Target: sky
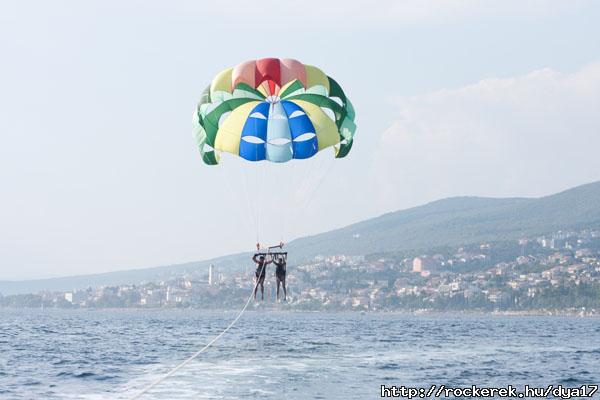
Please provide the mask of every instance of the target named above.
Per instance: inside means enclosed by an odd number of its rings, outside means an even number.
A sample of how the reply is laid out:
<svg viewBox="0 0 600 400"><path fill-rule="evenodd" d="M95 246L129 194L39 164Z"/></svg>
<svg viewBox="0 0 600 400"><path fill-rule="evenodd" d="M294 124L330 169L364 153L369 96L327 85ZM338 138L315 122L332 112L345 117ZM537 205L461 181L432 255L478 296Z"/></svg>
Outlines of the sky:
<svg viewBox="0 0 600 400"><path fill-rule="evenodd" d="M541 196L600 179L600 26L600 2L588 1L323 1L286 2L267 0L260 3L176 1L7 1L0 3L0 280L18 280L113 271L194 261L251 249L257 241L272 243L336 228L367 218L451 196ZM310 161L282 166L251 165L227 156L218 167L203 166L192 138L191 117L202 91L219 71L243 61L265 57L293 58L319 67L339 82L355 106L358 126L354 148L346 159L335 160L329 151Z"/></svg>

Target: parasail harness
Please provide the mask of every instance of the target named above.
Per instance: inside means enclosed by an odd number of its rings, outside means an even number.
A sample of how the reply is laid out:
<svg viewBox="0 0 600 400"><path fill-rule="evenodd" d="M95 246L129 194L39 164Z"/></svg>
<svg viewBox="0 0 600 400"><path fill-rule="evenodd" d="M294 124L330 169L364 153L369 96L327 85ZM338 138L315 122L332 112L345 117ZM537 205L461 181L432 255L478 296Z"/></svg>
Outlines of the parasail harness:
<svg viewBox="0 0 600 400"><path fill-rule="evenodd" d="M257 243L257 251L254 256L262 256L266 258L267 256L276 257L274 256L281 257L286 261L287 261L287 255L288 255L287 251L270 251L273 249L278 249L276 248L282 249L285 243L281 242L277 245L271 246L261 249L260 244L261 243Z"/></svg>

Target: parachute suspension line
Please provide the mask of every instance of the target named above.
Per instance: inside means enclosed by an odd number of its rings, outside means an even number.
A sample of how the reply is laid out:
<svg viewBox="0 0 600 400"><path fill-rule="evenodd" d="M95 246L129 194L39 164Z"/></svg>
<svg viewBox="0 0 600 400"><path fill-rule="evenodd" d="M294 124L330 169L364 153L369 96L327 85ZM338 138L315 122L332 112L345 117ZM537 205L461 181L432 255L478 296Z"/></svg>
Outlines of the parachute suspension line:
<svg viewBox="0 0 600 400"><path fill-rule="evenodd" d="M246 176L245 168L241 168L240 172L238 168L236 168L238 176L241 180L243 184L244 199L241 199L241 201L245 201L244 213L249 227L248 231L249 235L248 238L251 239L253 235L254 231L255 224L252 206L252 202L250 196L250 192L248 180Z"/></svg>
<svg viewBox="0 0 600 400"><path fill-rule="evenodd" d="M253 167L253 177L254 183L253 194L253 198L256 203L254 209L256 225L256 243L260 243L263 226L263 212L266 190L265 191L266 184L265 180L266 176L265 168L259 164L264 161L258 161Z"/></svg>
<svg viewBox="0 0 600 400"><path fill-rule="evenodd" d="M335 165L335 163L334 162L330 162L328 166L325 168L325 172L322 174L320 176L317 180L317 182L314 188L308 197L304 207L308 208L311 205L322 184L327 178L329 176Z"/></svg>
<svg viewBox="0 0 600 400"><path fill-rule="evenodd" d="M293 222L295 222L297 215L303 213L303 210L301 206L303 194L309 186L309 178L316 164L318 164L316 160L307 163L301 162L296 162L301 160L294 160L285 166L289 165L289 170L285 176L292 182L292 187L288 189L292 192L288 200L286 209L284 210L282 218L281 229L286 240L281 239L282 242L286 242L290 237L293 231L291 227Z"/></svg>
<svg viewBox="0 0 600 400"><path fill-rule="evenodd" d="M310 197L314 195L324 176L323 171L328 162L330 167L333 163L333 160L323 153L313 164L305 175L303 181L303 195L300 199L301 206L304 207L306 206Z"/></svg>
<svg viewBox="0 0 600 400"><path fill-rule="evenodd" d="M261 200L262 196L262 189L259 184L258 171L260 168L260 161L252 162L251 166L253 177L253 184L251 196L255 206L254 208L255 218L256 239L257 247L260 242L260 209L262 202ZM258 161L258 146L255 146L255 155L254 159Z"/></svg>
<svg viewBox="0 0 600 400"><path fill-rule="evenodd" d="M241 172L242 180L244 188L244 193L246 200L246 207L248 220L250 221L251 231L251 235L255 233L258 237L257 225L255 201L256 201L256 193L250 193L250 189L249 187L252 183L245 168L241 168Z"/></svg>
<svg viewBox="0 0 600 400"><path fill-rule="evenodd" d="M307 198L303 208L309 209L317 195L324 181L325 181L336 164L335 162L331 162L326 167L324 172L320 174L314 187L312 191Z"/></svg>
<svg viewBox="0 0 600 400"><path fill-rule="evenodd" d="M280 237L280 243L284 243L288 241L287 240L286 230L289 229L286 223L288 217L288 213L296 211L295 210L291 210L283 210L283 212L280 212L278 216L279 233ZM279 168L275 170L277 178L276 191L275 195L279 201L281 198L281 193L283 193L283 189L282 189L285 184L285 177L287 176L286 172L287 168ZM293 164L291 167L293 168Z"/></svg>
<svg viewBox="0 0 600 400"><path fill-rule="evenodd" d="M260 205L262 202L262 191L259 185L258 172L254 171L254 180L255 182L253 191L256 191L256 194L253 196L255 200L255 205L256 235L256 242L260 244L261 230L261 226L260 209Z"/></svg>
<svg viewBox="0 0 600 400"><path fill-rule="evenodd" d="M261 207L262 202L263 192L262 188L260 184L259 174L260 174L259 168L254 168L253 175L254 173L254 185L253 190L257 193L255 194L256 202L256 206L255 210L256 214L256 240L257 244L260 243L261 223L260 213Z"/></svg>
<svg viewBox="0 0 600 400"><path fill-rule="evenodd" d="M304 170L301 189L299 198L293 197L298 211L291 214L289 223L293 225L299 221L299 218L307 218L308 208L312 203L318 192L322 184L329 175L335 164L335 161L323 155L320 160L315 160L316 162L309 168Z"/></svg>
<svg viewBox="0 0 600 400"><path fill-rule="evenodd" d="M235 318L231 321L228 326L203 347L188 358L173 368L167 373L150 384L133 396L130 400L135 400L140 398L154 388L173 375L211 347L216 342L236 324L248 307L252 300L254 293L257 289L259 283L259 279L256 279L254 286L245 304ZM264 262L260 271L259 276L262 275L265 266ZM270 248L266 251L270 254Z"/></svg>
<svg viewBox="0 0 600 400"><path fill-rule="evenodd" d="M266 168L260 168L260 175L261 175L259 184L256 186L261 190L261 195L260 200L258 206L258 212L259 228L263 229L262 228L263 216L263 212L264 206L266 199L267 194L268 196L268 191L263 188L267 187L266 176ZM261 243L258 240L257 243Z"/></svg>
<svg viewBox="0 0 600 400"><path fill-rule="evenodd" d="M243 226L246 233L250 238L252 235L252 225L251 217L246 213L238 207L234 206L240 222ZM231 177L229 172L224 172L225 168L216 168L221 175L221 181L225 181L228 191L229 198L232 199L234 198L234 191L233 186L231 182ZM249 206L247 200L246 202L245 207L248 208ZM246 199L247 197L247 191L245 191Z"/></svg>

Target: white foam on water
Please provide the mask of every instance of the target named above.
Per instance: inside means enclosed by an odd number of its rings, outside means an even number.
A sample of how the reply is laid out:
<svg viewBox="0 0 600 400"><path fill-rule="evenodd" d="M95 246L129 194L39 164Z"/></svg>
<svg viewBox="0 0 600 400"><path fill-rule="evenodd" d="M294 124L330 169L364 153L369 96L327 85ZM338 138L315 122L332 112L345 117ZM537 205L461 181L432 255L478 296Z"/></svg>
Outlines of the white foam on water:
<svg viewBox="0 0 600 400"><path fill-rule="evenodd" d="M213 399L223 395L232 384L238 387L246 387L250 390L257 390L255 386L257 381L267 383L268 377L261 368L262 366L252 359L238 359L224 360L197 361L192 363L169 378L160 385L156 387L143 398L151 399L180 398ZM123 396L118 398L130 398L152 382L163 376L167 368L161 368L161 373L148 367L146 372L128 382L122 389ZM260 389L260 394L272 394L272 392L265 389Z"/></svg>

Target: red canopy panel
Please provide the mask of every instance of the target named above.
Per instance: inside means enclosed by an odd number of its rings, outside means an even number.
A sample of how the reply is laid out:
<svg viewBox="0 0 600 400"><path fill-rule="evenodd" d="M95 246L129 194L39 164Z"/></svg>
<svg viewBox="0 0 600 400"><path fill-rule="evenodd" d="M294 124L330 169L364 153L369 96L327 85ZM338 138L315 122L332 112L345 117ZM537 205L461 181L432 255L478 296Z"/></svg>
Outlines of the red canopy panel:
<svg viewBox="0 0 600 400"><path fill-rule="evenodd" d="M257 87L264 81L272 81L281 87L281 74L280 63L279 59L275 58L265 58L256 61L255 80L255 87Z"/></svg>

